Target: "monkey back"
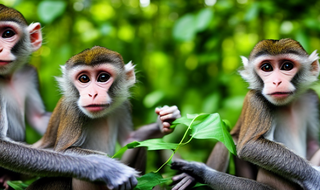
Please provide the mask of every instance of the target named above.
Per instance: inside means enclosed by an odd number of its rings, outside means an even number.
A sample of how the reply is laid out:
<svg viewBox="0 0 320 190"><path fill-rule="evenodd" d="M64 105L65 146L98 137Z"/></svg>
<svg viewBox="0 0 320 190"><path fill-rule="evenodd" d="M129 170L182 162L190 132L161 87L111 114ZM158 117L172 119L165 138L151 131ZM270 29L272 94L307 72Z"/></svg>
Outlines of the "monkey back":
<svg viewBox="0 0 320 190"><path fill-rule="evenodd" d="M27 26L28 24L26 20L20 12L12 8L6 7L5 5L1 4L0 5L0 21L11 21L16 22L20 24L26 25Z"/></svg>

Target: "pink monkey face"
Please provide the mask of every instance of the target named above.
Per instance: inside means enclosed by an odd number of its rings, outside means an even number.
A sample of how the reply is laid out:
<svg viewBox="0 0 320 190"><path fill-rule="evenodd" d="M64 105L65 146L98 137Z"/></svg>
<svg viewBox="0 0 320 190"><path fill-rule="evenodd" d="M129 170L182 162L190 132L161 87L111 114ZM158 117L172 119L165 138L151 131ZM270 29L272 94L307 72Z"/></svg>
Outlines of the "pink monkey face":
<svg viewBox="0 0 320 190"><path fill-rule="evenodd" d="M115 79L117 75L117 71L115 67L110 64L101 64L94 66L84 66L86 65L77 66L72 73L71 76L73 80L74 84L78 91L80 96L78 101L78 105L83 112L89 116L94 116L103 114L108 108L112 101L111 97L109 96L108 92Z"/></svg>
<svg viewBox="0 0 320 190"><path fill-rule="evenodd" d="M1 23L0 21L0 67L8 65L12 62L15 61L16 57L13 55L11 51L21 37L22 35L22 31L18 24L14 22L6 22L2 21Z"/></svg>
<svg viewBox="0 0 320 190"><path fill-rule="evenodd" d="M265 59L261 61L257 64L255 69L262 80L264 84L263 88L262 93L270 102L279 105L289 103L295 93L296 88L291 82L291 81L298 71L300 66L300 63L294 60L281 56L276 56L271 58Z"/></svg>

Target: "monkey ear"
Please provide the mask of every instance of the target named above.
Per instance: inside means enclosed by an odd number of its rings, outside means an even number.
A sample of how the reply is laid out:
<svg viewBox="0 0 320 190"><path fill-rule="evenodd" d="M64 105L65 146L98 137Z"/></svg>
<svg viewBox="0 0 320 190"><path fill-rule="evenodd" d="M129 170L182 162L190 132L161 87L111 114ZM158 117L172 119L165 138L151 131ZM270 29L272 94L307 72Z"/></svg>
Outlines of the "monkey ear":
<svg viewBox="0 0 320 190"><path fill-rule="evenodd" d="M131 63L133 62L131 61L125 65L126 80L127 80L129 86L131 86L135 84L136 80L134 69L135 66Z"/></svg>
<svg viewBox="0 0 320 190"><path fill-rule="evenodd" d="M310 54L309 59L311 62L311 70L310 70L312 75L317 76L319 75L319 63L318 58L319 60L318 54L316 49L315 51L314 51Z"/></svg>
<svg viewBox="0 0 320 190"><path fill-rule="evenodd" d="M243 56L240 56L242 60L242 62L245 68L249 65L249 62L247 58Z"/></svg>
<svg viewBox="0 0 320 190"><path fill-rule="evenodd" d="M27 29L29 33L30 37L31 45L31 50L34 51L38 50L41 47L42 43L42 38L41 27L40 23L31 23L28 27Z"/></svg>

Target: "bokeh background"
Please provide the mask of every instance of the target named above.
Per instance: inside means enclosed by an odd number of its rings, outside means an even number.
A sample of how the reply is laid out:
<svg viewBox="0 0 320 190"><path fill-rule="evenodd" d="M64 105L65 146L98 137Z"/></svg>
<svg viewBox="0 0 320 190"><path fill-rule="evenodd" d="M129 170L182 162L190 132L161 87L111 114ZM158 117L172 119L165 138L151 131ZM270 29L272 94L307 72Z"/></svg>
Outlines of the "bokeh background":
<svg viewBox="0 0 320 190"><path fill-rule="evenodd" d="M316 49L320 49L320 0L276 0L272 1L236 0L74 0L63 1L55 0L50 1L40 0L0 0L4 4L15 8L23 14L29 22L40 22L43 28L44 42L41 48L31 56L30 63L38 68L40 80L40 90L47 109L52 111L61 95L54 77L61 75L60 68L71 56L95 45L104 46L120 53L126 62L132 61L136 64L137 76L139 81L136 86L132 88L132 95L131 99L134 123L136 127L156 121L154 110L156 106L171 105L178 105L183 115L190 113L211 113L218 112L223 118L228 120L234 125L240 113L248 85L242 80L237 71L241 66L240 55L247 56L258 41L265 39L293 38L301 43L309 53ZM205 140L194 140L191 144L178 151L183 158L190 160L205 161L214 144ZM27 138L29 143L36 141L40 136L28 128ZM169 138L178 139L183 130L177 128ZM157 158L158 153L150 153L150 159L160 163ZM155 167L152 163L151 170ZM319 85L315 85L316 91Z"/></svg>

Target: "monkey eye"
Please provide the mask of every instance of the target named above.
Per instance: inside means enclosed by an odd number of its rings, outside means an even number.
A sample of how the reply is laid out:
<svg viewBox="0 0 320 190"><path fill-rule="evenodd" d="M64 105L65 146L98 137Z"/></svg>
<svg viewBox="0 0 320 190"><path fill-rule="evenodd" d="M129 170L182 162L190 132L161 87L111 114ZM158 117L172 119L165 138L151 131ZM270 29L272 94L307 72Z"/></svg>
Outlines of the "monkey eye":
<svg viewBox="0 0 320 190"><path fill-rule="evenodd" d="M2 38L9 38L15 35L16 33L12 30L10 29L8 29L4 31L2 35Z"/></svg>
<svg viewBox="0 0 320 190"><path fill-rule="evenodd" d="M88 83L90 80L88 76L86 75L82 75L77 79L82 83Z"/></svg>
<svg viewBox="0 0 320 190"><path fill-rule="evenodd" d="M262 71L269 72L273 71L273 70L272 66L268 63L266 63L262 65L261 68Z"/></svg>
<svg viewBox="0 0 320 190"><path fill-rule="evenodd" d="M109 80L111 76L107 73L103 73L99 75L97 81L100 82L105 82Z"/></svg>
<svg viewBox="0 0 320 190"><path fill-rule="evenodd" d="M281 70L285 70L289 71L289 70L293 69L294 66L293 63L287 61L285 62L284 63L281 67Z"/></svg>

